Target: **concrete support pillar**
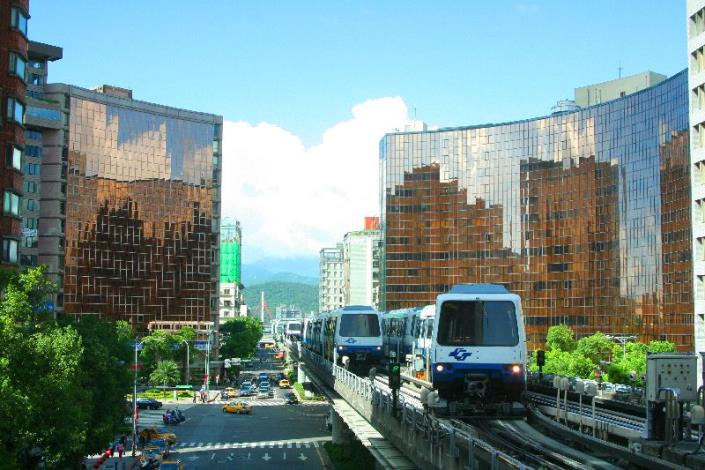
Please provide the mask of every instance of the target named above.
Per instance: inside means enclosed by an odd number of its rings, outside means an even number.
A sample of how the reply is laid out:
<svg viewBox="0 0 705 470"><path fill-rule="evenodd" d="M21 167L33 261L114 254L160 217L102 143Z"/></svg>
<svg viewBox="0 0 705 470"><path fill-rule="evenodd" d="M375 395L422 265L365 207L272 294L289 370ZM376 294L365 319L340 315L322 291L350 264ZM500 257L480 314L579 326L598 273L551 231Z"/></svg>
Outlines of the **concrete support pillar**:
<svg viewBox="0 0 705 470"><path fill-rule="evenodd" d="M307 378L305 373L302 367L299 365L297 368L297 381L302 384L306 383L307 382Z"/></svg>
<svg viewBox="0 0 705 470"><path fill-rule="evenodd" d="M335 444L344 444L348 442L348 435L345 424L338 414L331 407L329 414L331 422L332 430L332 442Z"/></svg>

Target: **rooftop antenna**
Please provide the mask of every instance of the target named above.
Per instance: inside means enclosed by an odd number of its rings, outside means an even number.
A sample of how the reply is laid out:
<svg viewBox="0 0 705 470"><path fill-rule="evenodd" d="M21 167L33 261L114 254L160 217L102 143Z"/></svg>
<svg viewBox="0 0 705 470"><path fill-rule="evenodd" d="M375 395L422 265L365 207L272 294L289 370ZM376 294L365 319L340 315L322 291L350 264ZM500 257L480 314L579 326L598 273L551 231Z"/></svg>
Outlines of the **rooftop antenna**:
<svg viewBox="0 0 705 470"><path fill-rule="evenodd" d="M414 120L416 120L417 116L416 112L416 108L414 105Z"/></svg>
<svg viewBox="0 0 705 470"><path fill-rule="evenodd" d="M618 70L618 78L621 78L622 74L622 71L621 60L619 61Z"/></svg>

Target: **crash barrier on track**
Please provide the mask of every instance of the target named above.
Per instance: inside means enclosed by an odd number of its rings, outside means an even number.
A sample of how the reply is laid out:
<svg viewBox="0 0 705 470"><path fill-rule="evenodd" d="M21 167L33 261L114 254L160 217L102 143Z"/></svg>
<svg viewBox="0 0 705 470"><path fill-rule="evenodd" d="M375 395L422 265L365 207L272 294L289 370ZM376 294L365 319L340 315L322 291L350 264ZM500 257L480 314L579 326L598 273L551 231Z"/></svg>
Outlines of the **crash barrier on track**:
<svg viewBox="0 0 705 470"><path fill-rule="evenodd" d="M450 421L433 416L419 401L403 395L399 395L399 404L394 411L392 392L389 388L368 378L358 376L311 351L301 347L300 343L290 343L289 348L292 355L306 364L308 370L334 390L391 443L420 468L467 469L483 468L500 469L527 469L531 468L466 431L456 428Z"/></svg>

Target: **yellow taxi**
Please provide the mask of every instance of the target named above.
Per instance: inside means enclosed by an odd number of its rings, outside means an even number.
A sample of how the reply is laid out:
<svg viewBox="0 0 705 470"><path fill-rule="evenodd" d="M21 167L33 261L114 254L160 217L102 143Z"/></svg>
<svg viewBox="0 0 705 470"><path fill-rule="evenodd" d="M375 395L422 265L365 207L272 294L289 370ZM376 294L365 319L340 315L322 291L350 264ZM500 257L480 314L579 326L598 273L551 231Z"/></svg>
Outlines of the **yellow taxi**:
<svg viewBox="0 0 705 470"><path fill-rule="evenodd" d="M223 412L239 414L250 414L253 408L246 402L231 402L223 406Z"/></svg>
<svg viewBox="0 0 705 470"><path fill-rule="evenodd" d="M282 388L289 388L290 386L288 379L283 379L279 381L279 387Z"/></svg>
<svg viewBox="0 0 705 470"><path fill-rule="evenodd" d="M233 398L237 396L237 392L236 389L231 387L228 387L224 389L224 395L229 398Z"/></svg>
<svg viewBox="0 0 705 470"><path fill-rule="evenodd" d="M168 444L171 445L175 444L177 439L175 434L170 432L164 432L160 431L155 428L146 428L139 432L139 436L143 437L145 441L149 441L155 439L165 439Z"/></svg>
<svg viewBox="0 0 705 470"><path fill-rule="evenodd" d="M170 461L165 461L159 466L160 470L184 470L184 467L180 460L168 460Z"/></svg>

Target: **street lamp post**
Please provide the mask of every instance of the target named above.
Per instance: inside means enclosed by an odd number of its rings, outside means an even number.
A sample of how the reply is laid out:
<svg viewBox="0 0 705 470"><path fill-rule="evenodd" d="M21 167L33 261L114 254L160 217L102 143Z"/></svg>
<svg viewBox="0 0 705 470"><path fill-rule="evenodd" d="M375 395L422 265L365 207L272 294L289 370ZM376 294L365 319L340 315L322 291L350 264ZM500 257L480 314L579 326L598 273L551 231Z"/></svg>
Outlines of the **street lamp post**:
<svg viewBox="0 0 705 470"><path fill-rule="evenodd" d="M210 371L210 344L211 334L210 330L207 330L207 336L206 357L205 361L206 367L206 392L207 400L211 399L209 395Z"/></svg>
<svg viewBox="0 0 705 470"><path fill-rule="evenodd" d="M134 349L134 365L133 363L134 370L133 393L132 397L133 399L133 417L132 454L133 458L136 454L136 447L137 425L137 407L136 403L137 375L137 370L138 360L137 356L138 348L141 343L135 340Z"/></svg>
<svg viewBox="0 0 705 470"><path fill-rule="evenodd" d="M184 339L182 339L182 341L186 346L187 350L186 367L186 372L185 377L187 386L190 382L190 351L188 342Z"/></svg>

